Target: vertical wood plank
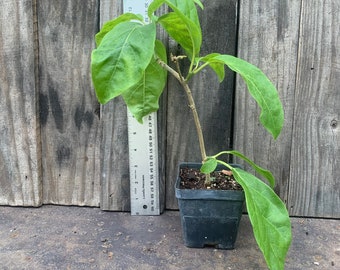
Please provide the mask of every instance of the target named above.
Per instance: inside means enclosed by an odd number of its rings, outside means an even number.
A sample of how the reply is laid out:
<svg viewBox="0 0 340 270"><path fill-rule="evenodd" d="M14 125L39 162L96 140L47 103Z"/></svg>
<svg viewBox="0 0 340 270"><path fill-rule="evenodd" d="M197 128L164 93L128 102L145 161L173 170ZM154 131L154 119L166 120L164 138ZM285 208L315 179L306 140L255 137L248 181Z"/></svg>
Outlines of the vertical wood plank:
<svg viewBox="0 0 340 270"><path fill-rule="evenodd" d="M158 149L158 162L159 172L158 170L159 176L159 195L160 211L163 212L166 206L166 171L167 139L167 132L166 134L167 126L167 96L168 88L167 83L162 94L159 100L159 109L157 112L157 121ZM157 30L157 39L163 42L166 48L167 52L169 51L169 37L163 28L159 27ZM156 15L160 16L168 11L168 7L164 5L157 10Z"/></svg>
<svg viewBox="0 0 340 270"><path fill-rule="evenodd" d="M100 205L102 210L121 211L130 211L129 169L128 144L127 121L127 116L126 107L122 99L118 98L101 107L102 132L101 149L101 200ZM123 7L122 0L100 0L100 27L107 21L119 16L119 15L123 13Z"/></svg>
<svg viewBox="0 0 340 270"><path fill-rule="evenodd" d="M40 174L39 122L37 120L37 91L35 83L34 68L34 37L32 0L17 1L5 0L1 2L0 17L0 135L0 204L26 206L39 206L43 200L41 194L42 188Z"/></svg>
<svg viewBox="0 0 340 270"><path fill-rule="evenodd" d="M234 142L234 149L239 150L257 163L273 172L277 182L276 191L283 200L287 201L290 168L295 165L290 161L291 149L291 142L294 108L294 99L296 72L300 7L300 0L255 0L251 1L241 1L240 10L239 41L238 56L261 68L278 89L280 98L283 103L285 114L285 123L281 134L275 142L259 123L258 119L260 112L255 102L249 94L242 79L237 77L235 108ZM246 164L245 169L250 170Z"/></svg>
<svg viewBox="0 0 340 270"><path fill-rule="evenodd" d="M60 0L52 1L40 0L38 5L39 49L40 107L40 116L43 159L43 183L44 203L72 205L79 205L98 206L100 198L100 119L100 111L91 82L90 67L90 55L95 43L93 39L98 27L98 0L85 1L77 0L70 0L64 1Z"/></svg>
<svg viewBox="0 0 340 270"><path fill-rule="evenodd" d="M129 168L128 143L127 116L127 109L122 99L117 98L102 106L102 123L101 162L101 209L115 211L130 211L130 191ZM166 95L163 95L160 102L161 104L157 115L158 119L158 137L159 159L159 170L160 192L159 190L161 212L164 208L165 202L165 159L166 133L164 132L166 123L165 103ZM123 4L122 0L102 0L100 3L100 25L118 16L123 13ZM167 44L167 36L160 30L158 33L158 38Z"/></svg>
<svg viewBox="0 0 340 270"><path fill-rule="evenodd" d="M301 19L297 77L296 84L292 143L291 170L291 178L289 190L289 207L292 215L305 216L340 218L340 212L340 119L340 92L339 88L340 82L340 16L340 4L339 0L311 1L303 0Z"/></svg>
<svg viewBox="0 0 340 270"><path fill-rule="evenodd" d="M208 155L216 154L219 151L230 148L231 144L232 120L232 108L234 81L234 75L228 70L225 80L221 85L212 70L206 69L197 77L190 84L195 99L203 130ZM169 75L168 90L167 128L166 195L166 207L170 209L177 209L177 201L174 194L174 186L176 179L178 162L201 162L200 154L196 132L191 113L188 107L185 94L175 79ZM203 56L209 53L216 52L234 55L236 54L237 18L237 0L217 0L215 1L203 1L205 7L204 11L200 13L201 24L203 35L203 41L201 55ZM178 55L177 46L175 43L171 48L174 55Z"/></svg>

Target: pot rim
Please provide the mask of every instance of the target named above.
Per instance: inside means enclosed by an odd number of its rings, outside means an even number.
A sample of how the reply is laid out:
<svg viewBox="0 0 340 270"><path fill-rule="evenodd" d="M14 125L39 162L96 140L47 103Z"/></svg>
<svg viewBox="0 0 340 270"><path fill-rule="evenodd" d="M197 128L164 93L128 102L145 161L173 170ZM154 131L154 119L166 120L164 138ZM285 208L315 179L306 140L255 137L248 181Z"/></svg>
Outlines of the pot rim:
<svg viewBox="0 0 340 270"><path fill-rule="evenodd" d="M185 166L187 167L196 168L201 166L201 163L181 162L178 167L178 171L177 176L175 187L175 194L177 199L189 199L193 200L198 199L203 200L201 199L212 200L225 200L240 201L244 201L245 198L243 190L207 190L181 189L179 188L180 184L180 180L179 173L180 169ZM237 167L242 167L237 164L231 164L232 166ZM223 165L219 166L218 166L223 168Z"/></svg>

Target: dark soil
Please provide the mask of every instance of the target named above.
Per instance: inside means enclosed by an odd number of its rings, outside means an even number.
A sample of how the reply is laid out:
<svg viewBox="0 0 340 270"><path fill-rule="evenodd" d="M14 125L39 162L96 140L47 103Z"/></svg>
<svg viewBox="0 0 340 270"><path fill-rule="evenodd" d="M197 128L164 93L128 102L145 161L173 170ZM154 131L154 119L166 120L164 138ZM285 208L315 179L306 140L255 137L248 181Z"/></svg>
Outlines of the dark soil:
<svg viewBox="0 0 340 270"><path fill-rule="evenodd" d="M216 171L210 174L211 180L211 184L207 186L205 184L206 174L201 173L199 169L187 168L182 168L180 172L180 176L181 180L180 187L182 189L200 189L223 190L242 190L242 188L236 181L229 171Z"/></svg>

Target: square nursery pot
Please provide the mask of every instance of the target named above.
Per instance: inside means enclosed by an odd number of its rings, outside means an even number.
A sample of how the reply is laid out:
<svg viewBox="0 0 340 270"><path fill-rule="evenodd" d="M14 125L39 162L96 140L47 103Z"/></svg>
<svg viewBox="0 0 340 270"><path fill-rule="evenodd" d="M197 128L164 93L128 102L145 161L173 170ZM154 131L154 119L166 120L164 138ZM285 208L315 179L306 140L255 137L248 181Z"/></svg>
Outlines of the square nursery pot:
<svg viewBox="0 0 340 270"><path fill-rule="evenodd" d="M227 190L200 190L180 189L180 178L178 173L175 189L176 197L178 200L183 236L185 247L202 248L205 246L209 246L221 249L233 249L236 239L240 220L242 216L243 205L245 198L243 191ZM202 164L196 163L181 163L179 166L179 173L181 168L200 168ZM216 170L220 170L225 169L225 167L219 165Z"/></svg>

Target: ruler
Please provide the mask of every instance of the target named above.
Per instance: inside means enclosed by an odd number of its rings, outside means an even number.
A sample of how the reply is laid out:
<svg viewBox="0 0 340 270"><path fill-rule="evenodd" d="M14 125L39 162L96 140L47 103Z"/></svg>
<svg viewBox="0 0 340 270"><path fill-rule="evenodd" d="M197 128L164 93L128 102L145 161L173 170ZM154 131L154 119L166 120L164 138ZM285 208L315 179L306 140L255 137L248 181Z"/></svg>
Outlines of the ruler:
<svg viewBox="0 0 340 270"><path fill-rule="evenodd" d="M159 184L158 150L157 131L157 114L153 113L143 118L143 124L140 124L132 115L128 110L128 131L129 151L130 185L131 215L160 215ZM124 13L129 12L143 15L146 22L148 22L147 9L151 0L123 0L123 7Z"/></svg>

